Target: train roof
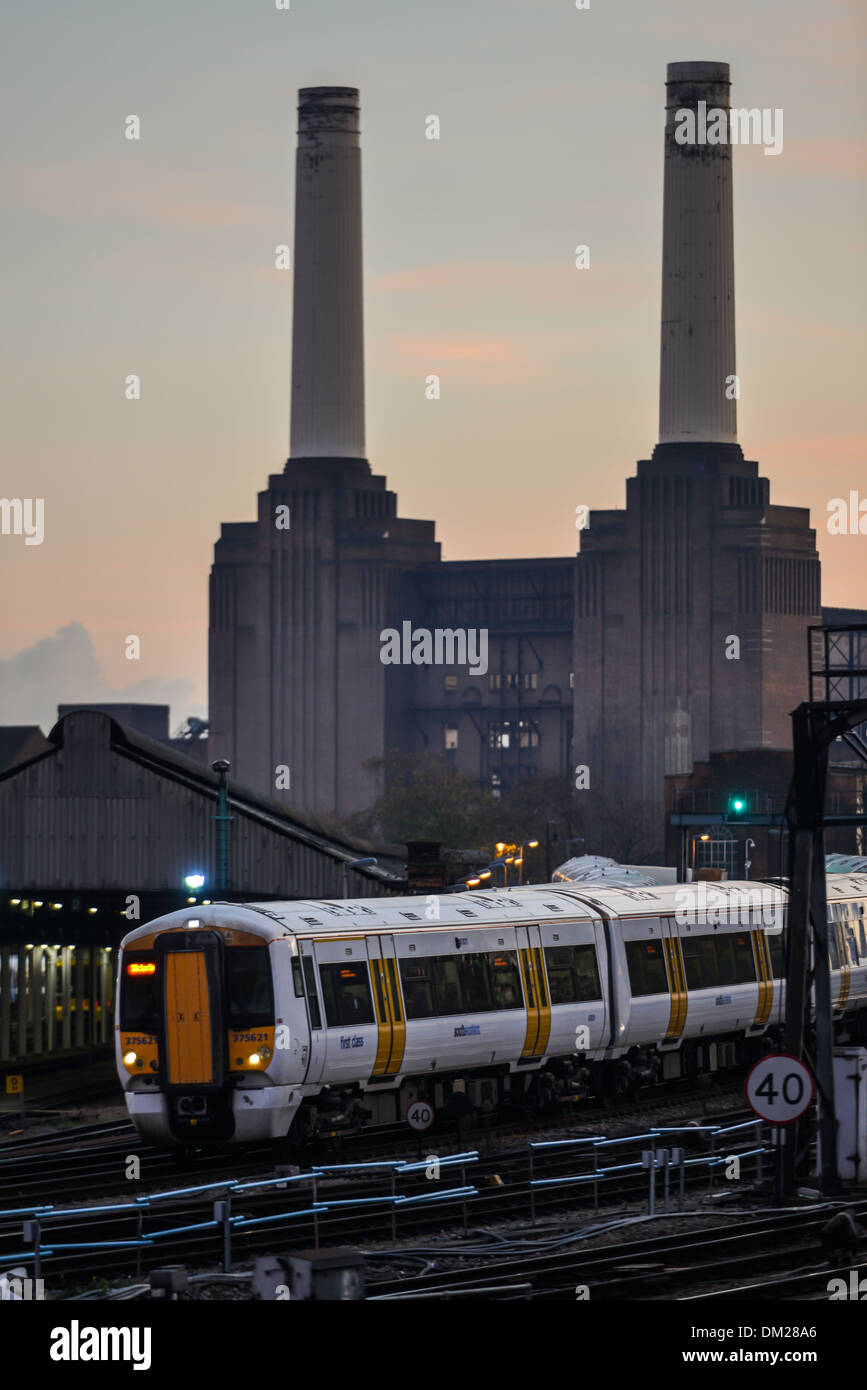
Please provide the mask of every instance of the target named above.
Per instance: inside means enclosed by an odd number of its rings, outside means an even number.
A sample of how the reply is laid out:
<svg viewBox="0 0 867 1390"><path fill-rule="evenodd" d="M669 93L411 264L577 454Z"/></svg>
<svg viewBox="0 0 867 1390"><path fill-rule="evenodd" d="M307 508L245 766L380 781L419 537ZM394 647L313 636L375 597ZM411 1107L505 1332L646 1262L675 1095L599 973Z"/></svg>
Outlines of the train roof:
<svg viewBox="0 0 867 1390"><path fill-rule="evenodd" d="M601 915L628 918L671 912L699 912L727 902L765 906L786 901L788 894L784 887L758 880L628 887L582 884L531 885L486 892L346 900L291 900L286 902L220 903L192 906L159 919L161 927L182 927L190 920L202 925L242 926L271 938L285 934L311 936L371 930L444 929L472 925L525 924L568 919L593 920ZM867 897L867 874L841 874L827 878L828 902ZM124 939L125 944L153 931L154 921L137 928Z"/></svg>

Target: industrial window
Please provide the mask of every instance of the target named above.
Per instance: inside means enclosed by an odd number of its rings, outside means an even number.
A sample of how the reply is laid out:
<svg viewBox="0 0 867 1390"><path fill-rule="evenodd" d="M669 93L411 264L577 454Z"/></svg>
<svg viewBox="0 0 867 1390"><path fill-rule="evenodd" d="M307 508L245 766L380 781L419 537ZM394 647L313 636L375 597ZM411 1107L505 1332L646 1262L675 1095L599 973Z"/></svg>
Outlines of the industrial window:
<svg viewBox="0 0 867 1390"><path fill-rule="evenodd" d="M545 947L545 957L552 1004L561 1004L594 1000L602 998L594 945Z"/></svg>
<svg viewBox="0 0 867 1390"><path fill-rule="evenodd" d="M267 947L236 946L226 950L228 1006L228 1025L234 1028L260 1027L274 1022L274 1008L269 953Z"/></svg>
<svg viewBox="0 0 867 1390"><path fill-rule="evenodd" d="M506 677L506 688L511 689L516 688L518 684L518 677L517 673L508 673Z"/></svg>
<svg viewBox="0 0 867 1390"><path fill-rule="evenodd" d="M527 721L522 721L519 721L519 745L521 748L538 747L540 742L538 730Z"/></svg>
<svg viewBox="0 0 867 1390"><path fill-rule="evenodd" d="M153 952L123 952L123 968L120 980L120 1027L126 1030L150 1034L156 1033L158 1029L158 998L155 959Z"/></svg>
<svg viewBox="0 0 867 1390"><path fill-rule="evenodd" d="M626 953L632 992L633 996L642 996L669 992L661 941L634 941L626 943Z"/></svg>
<svg viewBox="0 0 867 1390"><path fill-rule="evenodd" d="M500 689L502 685L501 673L489 673L489 689L494 690Z"/></svg>
<svg viewBox="0 0 867 1390"><path fill-rule="evenodd" d="M537 687L537 682L538 678L536 672L528 672L524 674L523 681L525 690L535 690Z"/></svg>
<svg viewBox="0 0 867 1390"><path fill-rule="evenodd" d="M452 691L457 690L458 680L457 674L446 674L444 677L444 686L445 690Z"/></svg>
<svg viewBox="0 0 867 1390"><path fill-rule="evenodd" d="M444 748L447 750L454 750L458 748L458 742L459 736L457 727L446 725L444 729Z"/></svg>
<svg viewBox="0 0 867 1390"><path fill-rule="evenodd" d="M359 1026L374 1022L370 988L366 966L361 963L331 963L319 965L328 1026Z"/></svg>

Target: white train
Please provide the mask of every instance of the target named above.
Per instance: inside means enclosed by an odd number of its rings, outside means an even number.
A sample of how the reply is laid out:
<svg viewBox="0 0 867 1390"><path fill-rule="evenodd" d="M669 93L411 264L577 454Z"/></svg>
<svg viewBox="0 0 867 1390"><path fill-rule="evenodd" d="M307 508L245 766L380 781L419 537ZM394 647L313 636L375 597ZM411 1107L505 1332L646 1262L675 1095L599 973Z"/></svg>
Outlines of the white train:
<svg viewBox="0 0 867 1390"><path fill-rule="evenodd" d="M543 1105L565 1095L612 1094L642 1083L718 1070L757 1055L778 1040L784 1002L784 934L787 894L781 887L753 882L626 888L542 886L444 896L251 904L216 904L176 911L126 935L120 948L116 1056L129 1112L144 1140L170 1145L292 1137L361 1122L394 1123L419 1099L453 1116L506 1103ZM839 874L828 878L833 1010L848 1041L867 1041L867 874Z"/></svg>

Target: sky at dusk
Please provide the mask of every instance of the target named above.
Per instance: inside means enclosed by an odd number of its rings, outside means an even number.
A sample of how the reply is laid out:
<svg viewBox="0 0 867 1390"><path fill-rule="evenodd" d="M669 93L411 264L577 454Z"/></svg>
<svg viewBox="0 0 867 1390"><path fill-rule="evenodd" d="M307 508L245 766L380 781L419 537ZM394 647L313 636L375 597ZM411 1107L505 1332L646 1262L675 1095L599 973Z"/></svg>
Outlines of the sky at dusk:
<svg viewBox="0 0 867 1390"><path fill-rule="evenodd" d="M7 8L0 31L7 67L0 95L4 331L0 345L0 496L45 499L44 543L0 535L0 723L52 723L58 701L141 699L172 703L172 722L206 711L207 579L220 522L254 519L257 493L286 462L293 276L274 267L275 246L291 242L297 88L333 84L361 88L368 459L398 494L402 516L435 519L445 559L574 554L576 506L623 507L626 479L657 440L665 67L674 60L730 62L733 105L784 110L784 146L778 158L749 147L733 151L740 444L771 481L772 502L809 508L821 551L824 604L867 608L867 534L829 535L828 503L853 491L867 504L865 449L865 10L845 0L735 0L731 4L596 0L580 12L571 0L296 0L284 11L271 0L148 0L147 4L47 0ZM141 377L141 400L125 400L125 377ZM427 374L440 374L441 400L425 398ZM577 244L590 245L590 269L575 269ZM129 114L141 118L140 140L123 137ZM140 637L141 659L125 659L125 638ZM425 139L427 116L439 116L441 139Z"/></svg>

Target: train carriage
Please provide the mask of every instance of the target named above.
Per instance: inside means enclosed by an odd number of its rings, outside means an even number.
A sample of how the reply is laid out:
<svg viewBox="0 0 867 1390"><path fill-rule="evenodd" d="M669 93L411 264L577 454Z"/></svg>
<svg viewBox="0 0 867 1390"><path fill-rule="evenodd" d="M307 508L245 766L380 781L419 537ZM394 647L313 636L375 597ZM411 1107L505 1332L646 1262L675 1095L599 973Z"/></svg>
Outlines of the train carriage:
<svg viewBox="0 0 867 1390"><path fill-rule="evenodd" d="M178 912L136 929L123 940L119 957L117 1061L129 1111L143 1137L167 1145L302 1137L320 1128L395 1121L418 1096L453 1113L511 1103L540 1105L729 1066L755 1055L779 1034L784 1002L784 935L787 894L779 885L752 883L675 885L642 889L555 885L421 899L207 905ZM836 875L828 882L832 999L837 1025L852 1041L867 1037L867 875Z"/></svg>

